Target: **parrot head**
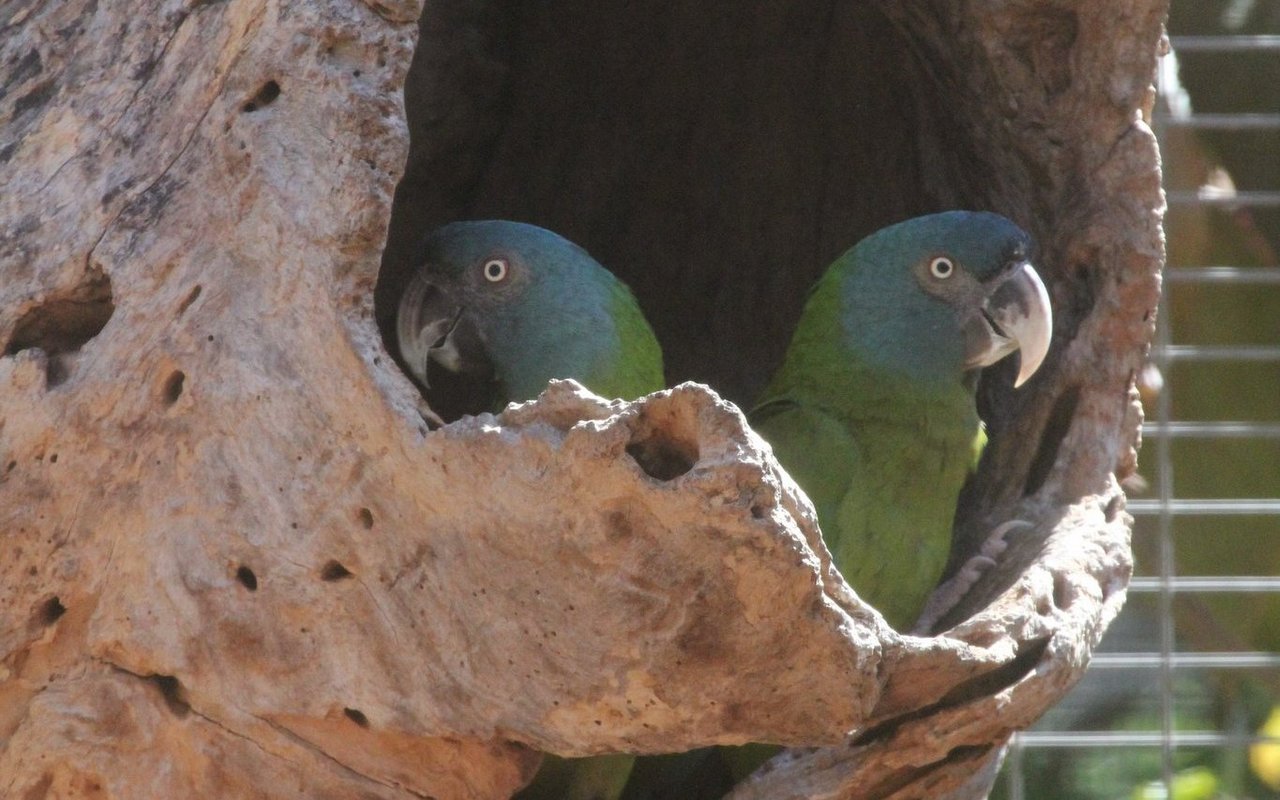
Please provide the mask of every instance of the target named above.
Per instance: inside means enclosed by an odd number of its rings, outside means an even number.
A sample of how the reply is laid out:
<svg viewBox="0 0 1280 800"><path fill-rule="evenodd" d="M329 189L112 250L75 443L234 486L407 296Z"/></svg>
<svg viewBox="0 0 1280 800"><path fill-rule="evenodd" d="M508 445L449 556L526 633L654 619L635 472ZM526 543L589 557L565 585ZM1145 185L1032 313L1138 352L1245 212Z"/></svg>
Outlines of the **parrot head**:
<svg viewBox="0 0 1280 800"><path fill-rule="evenodd" d="M1020 386L1037 370L1048 352L1053 319L1046 289L1029 261L1030 237L1006 217L987 212L952 211L914 218L880 230L860 242L842 256L814 290L832 292L840 299L834 308L840 344L866 363L920 383L954 384L1018 351L1021 363L1013 385Z"/></svg>
<svg viewBox="0 0 1280 800"><path fill-rule="evenodd" d="M432 387L431 367L496 383L500 402L521 401L536 397L552 378L573 378L603 396L633 398L663 387L661 358L656 339L627 288L581 248L551 231L525 223L488 220L449 223L428 234L417 254L416 271L401 299L396 320L400 351L411 373L425 386Z"/></svg>

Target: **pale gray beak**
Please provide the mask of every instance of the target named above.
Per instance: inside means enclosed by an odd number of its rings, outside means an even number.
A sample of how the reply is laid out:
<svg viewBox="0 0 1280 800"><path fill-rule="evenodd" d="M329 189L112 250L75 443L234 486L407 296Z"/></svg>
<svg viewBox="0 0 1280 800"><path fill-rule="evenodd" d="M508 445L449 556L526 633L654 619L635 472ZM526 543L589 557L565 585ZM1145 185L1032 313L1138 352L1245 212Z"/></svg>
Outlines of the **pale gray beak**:
<svg viewBox="0 0 1280 800"><path fill-rule="evenodd" d="M491 374L492 368L482 334L469 314L450 289L432 282L419 273L412 278L401 299L397 315L397 334L401 355L413 375L426 387L430 388L428 377L428 364L433 361L450 372L471 375Z"/></svg>
<svg viewBox="0 0 1280 800"><path fill-rule="evenodd" d="M1039 276L1029 263L1024 262L1013 267L993 284L982 306L981 314L984 323L975 331L971 329L966 337L966 368L985 367L995 363L1016 350L1021 352L1019 371L1014 383L1015 388L1026 382L1042 364L1050 346L1052 327L1052 313L1047 291Z"/></svg>
<svg viewBox="0 0 1280 800"><path fill-rule="evenodd" d="M410 371L424 386L428 385L427 375L428 361L433 360L456 372L457 352L448 342L460 319L462 308L446 291L426 280L419 274L412 278L401 299L397 315L397 336L401 355ZM456 363L452 366L448 363L451 359Z"/></svg>

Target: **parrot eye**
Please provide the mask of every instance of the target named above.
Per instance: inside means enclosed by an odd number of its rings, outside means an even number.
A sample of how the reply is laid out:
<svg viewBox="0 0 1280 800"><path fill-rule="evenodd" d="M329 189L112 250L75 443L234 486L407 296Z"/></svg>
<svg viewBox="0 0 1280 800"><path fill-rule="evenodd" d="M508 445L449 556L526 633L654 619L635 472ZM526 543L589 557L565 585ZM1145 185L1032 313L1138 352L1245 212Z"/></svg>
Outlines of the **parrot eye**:
<svg viewBox="0 0 1280 800"><path fill-rule="evenodd" d="M503 281L507 276L509 272L509 267L508 263L505 259L497 258L487 260L483 265L482 271L486 280L492 283L497 283Z"/></svg>
<svg viewBox="0 0 1280 800"><path fill-rule="evenodd" d="M955 269L954 264L949 258L943 257L936 257L929 262L929 270L933 277L940 279L946 279L951 277Z"/></svg>

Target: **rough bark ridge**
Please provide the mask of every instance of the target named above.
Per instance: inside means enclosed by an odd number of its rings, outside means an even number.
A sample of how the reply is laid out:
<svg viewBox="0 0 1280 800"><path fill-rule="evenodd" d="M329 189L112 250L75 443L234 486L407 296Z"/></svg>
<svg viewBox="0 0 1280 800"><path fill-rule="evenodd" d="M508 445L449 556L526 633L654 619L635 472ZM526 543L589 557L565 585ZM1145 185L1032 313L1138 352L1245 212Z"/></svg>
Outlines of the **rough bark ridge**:
<svg viewBox="0 0 1280 800"><path fill-rule="evenodd" d="M883 5L918 51L918 65L947 109L922 108L924 162L946 149L926 138L961 136L974 163L926 163L919 179L939 196L1006 211L1037 234L1058 317L1057 343L1036 394L985 393L994 442L960 524L967 536L1014 514L1037 523L967 600L944 638L898 636L831 571L808 505L730 404L691 384L632 403L606 403L561 383L537 402L427 433L415 409L416 392L388 357L373 318L372 289L408 137L400 96L421 10L416 2L67 1L7 6L0 22L0 164L0 388L0 795L505 798L532 775L539 749L561 753L654 752L757 739L800 746L736 792L739 797L978 797L984 793L1004 737L1033 720L1079 677L1097 640L1121 604L1130 567L1127 522L1115 477L1132 470L1138 418L1131 380L1149 336L1158 288L1160 199L1154 142L1144 124L1163 3L999 3ZM425 20L449 32L444 12Z"/></svg>

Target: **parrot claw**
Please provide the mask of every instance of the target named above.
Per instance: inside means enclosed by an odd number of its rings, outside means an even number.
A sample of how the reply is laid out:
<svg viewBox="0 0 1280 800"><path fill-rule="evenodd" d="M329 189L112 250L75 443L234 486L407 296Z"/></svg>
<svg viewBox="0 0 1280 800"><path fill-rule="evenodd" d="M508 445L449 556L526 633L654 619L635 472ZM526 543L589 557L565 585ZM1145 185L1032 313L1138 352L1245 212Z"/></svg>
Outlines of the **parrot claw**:
<svg viewBox="0 0 1280 800"><path fill-rule="evenodd" d="M1013 519L1005 522L996 527L980 547L979 553L968 559L952 577L937 587L930 596L918 620L911 630L912 635L925 636L932 635L933 628L950 610L956 606L985 573L997 564L1000 557L1009 546L1004 537L1014 529L1031 529L1034 525L1026 520Z"/></svg>

